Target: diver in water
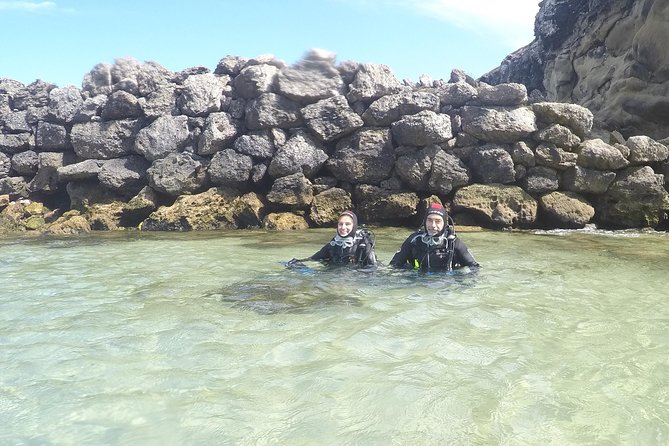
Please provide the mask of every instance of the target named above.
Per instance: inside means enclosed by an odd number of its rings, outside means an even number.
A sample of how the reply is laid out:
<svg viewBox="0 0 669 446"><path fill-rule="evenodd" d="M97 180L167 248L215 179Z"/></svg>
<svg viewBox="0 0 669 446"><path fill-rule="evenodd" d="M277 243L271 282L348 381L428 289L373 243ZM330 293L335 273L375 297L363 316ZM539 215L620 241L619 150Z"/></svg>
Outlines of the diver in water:
<svg viewBox="0 0 669 446"><path fill-rule="evenodd" d="M411 235L406 239L390 261L390 265L397 268L411 268L423 271L438 271L442 270L449 271L462 266L476 267L480 266L464 243L456 236L454 226L447 224L452 221L441 204L435 203L427 209L421 229Z"/></svg>
<svg viewBox="0 0 669 446"><path fill-rule="evenodd" d="M298 265L305 260L312 260L321 261L333 265L352 265L366 267L371 266L375 266L377 263L374 247L374 240L373 236L369 231L362 229L358 229L358 223L357 216L352 211L348 210L341 213L338 218L336 235L317 252L308 258L304 259L293 259L287 264L290 266Z"/></svg>

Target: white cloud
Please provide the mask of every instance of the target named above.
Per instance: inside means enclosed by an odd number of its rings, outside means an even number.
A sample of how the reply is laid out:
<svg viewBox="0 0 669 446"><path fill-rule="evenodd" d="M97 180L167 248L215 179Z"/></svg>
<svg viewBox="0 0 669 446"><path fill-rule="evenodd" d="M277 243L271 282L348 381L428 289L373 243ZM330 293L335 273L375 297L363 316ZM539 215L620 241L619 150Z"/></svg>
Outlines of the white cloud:
<svg viewBox="0 0 669 446"><path fill-rule="evenodd" d="M0 11L23 11L32 12L45 10L49 9L53 9L56 7L56 3L51 1L38 2L20 1L0 1Z"/></svg>
<svg viewBox="0 0 669 446"><path fill-rule="evenodd" d="M534 20L539 10L539 0L337 0L345 2L352 2L369 7L390 7L407 9L415 13L445 22L467 31L474 32L501 41L512 49L516 49L531 42L534 37Z"/></svg>
<svg viewBox="0 0 669 446"><path fill-rule="evenodd" d="M420 13L451 23L460 28L484 34L491 34L500 39L512 47L517 48L530 42L534 38L533 30L534 20L539 9L538 0L509 0L505 1L497 0L411 0L399 3L408 6Z"/></svg>

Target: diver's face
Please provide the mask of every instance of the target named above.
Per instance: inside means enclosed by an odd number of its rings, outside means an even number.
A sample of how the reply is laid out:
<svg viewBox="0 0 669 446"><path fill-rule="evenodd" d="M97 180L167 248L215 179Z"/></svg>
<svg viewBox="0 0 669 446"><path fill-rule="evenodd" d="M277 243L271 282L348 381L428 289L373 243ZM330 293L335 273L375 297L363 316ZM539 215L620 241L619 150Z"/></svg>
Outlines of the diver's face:
<svg viewBox="0 0 669 446"><path fill-rule="evenodd" d="M353 221L351 217L346 216L342 216L338 221L337 226L337 232L341 237L345 237L349 235L353 229Z"/></svg>
<svg viewBox="0 0 669 446"><path fill-rule="evenodd" d="M437 215L428 215L426 219L425 225L427 233L431 236L433 236L439 233L443 230L444 226L444 220L441 216Z"/></svg>

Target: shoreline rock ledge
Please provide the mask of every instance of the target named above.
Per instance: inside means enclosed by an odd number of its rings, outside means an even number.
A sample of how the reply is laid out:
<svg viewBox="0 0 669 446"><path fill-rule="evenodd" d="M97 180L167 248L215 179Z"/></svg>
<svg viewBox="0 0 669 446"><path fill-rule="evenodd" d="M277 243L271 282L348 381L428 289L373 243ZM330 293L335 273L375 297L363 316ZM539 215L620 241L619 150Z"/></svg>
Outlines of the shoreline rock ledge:
<svg viewBox="0 0 669 446"><path fill-rule="evenodd" d="M337 64L334 54L321 50L309 50L301 61L289 66L270 55L250 59L227 55L213 71L199 66L175 74L156 63L123 58L112 64L99 64L84 76L81 89L70 85L62 88L39 80L27 86L10 79L0 79L0 231L32 231L55 234L131 228L174 231L261 227L282 230L332 225L341 209L354 208L365 224L415 225L423 205L437 200L447 205L457 224L499 228L581 228L590 223L605 228L666 228L669 203L666 178L669 174L669 141L638 135L625 138L618 132L593 128L593 115L585 106L531 99L522 83L487 85L455 69L447 81L422 76L420 82L399 81L387 66L346 61Z"/></svg>

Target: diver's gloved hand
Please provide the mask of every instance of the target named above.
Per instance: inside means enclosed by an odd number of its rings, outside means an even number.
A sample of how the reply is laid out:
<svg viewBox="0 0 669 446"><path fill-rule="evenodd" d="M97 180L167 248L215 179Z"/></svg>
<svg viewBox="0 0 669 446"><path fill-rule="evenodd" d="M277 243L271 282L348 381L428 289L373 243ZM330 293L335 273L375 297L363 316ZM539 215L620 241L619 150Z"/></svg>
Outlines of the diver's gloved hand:
<svg viewBox="0 0 669 446"><path fill-rule="evenodd" d="M292 259L286 263L286 266L292 268L299 268L306 267L302 261L302 260L295 258Z"/></svg>

